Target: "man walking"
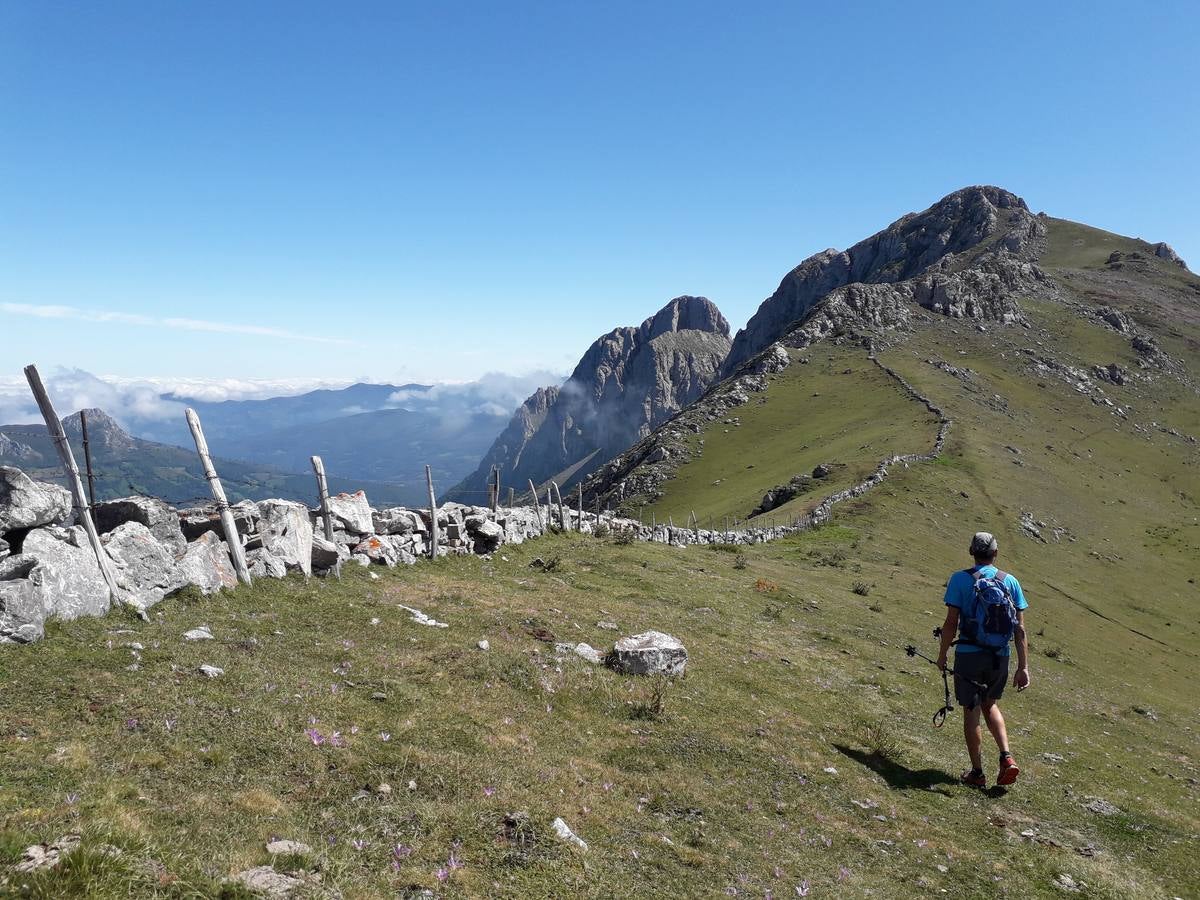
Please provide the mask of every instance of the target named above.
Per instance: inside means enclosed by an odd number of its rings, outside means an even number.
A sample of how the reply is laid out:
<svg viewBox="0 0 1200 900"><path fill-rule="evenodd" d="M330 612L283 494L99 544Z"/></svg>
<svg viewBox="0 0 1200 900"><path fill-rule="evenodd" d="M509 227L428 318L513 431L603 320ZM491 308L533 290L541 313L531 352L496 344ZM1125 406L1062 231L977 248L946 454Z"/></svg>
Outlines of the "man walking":
<svg viewBox="0 0 1200 900"><path fill-rule="evenodd" d="M997 569L994 562L998 552L998 543L992 534L980 531L973 536L969 549L975 564L971 568L955 572L948 581L944 601L948 611L942 629L938 666L945 670L950 646L955 646L954 674L956 699L964 711L964 734L972 768L961 776L963 783L976 787L987 786L982 766L980 722L981 714L1000 751L997 785L1012 785L1020 771L1009 747L1004 718L997 704L1007 683L1009 662L1009 642L1016 643L1019 664L1011 683L1022 692L1030 683L1024 613L1028 604L1016 578Z"/></svg>

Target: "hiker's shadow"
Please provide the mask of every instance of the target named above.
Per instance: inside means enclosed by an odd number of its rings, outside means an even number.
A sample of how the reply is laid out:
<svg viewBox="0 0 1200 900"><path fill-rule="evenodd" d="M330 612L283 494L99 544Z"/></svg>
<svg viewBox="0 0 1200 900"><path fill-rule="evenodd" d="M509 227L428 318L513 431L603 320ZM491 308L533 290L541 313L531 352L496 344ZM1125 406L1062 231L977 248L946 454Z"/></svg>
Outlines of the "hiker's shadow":
<svg viewBox="0 0 1200 900"><path fill-rule="evenodd" d="M938 790L940 786L957 784L958 780L939 769L911 769L896 761L883 757L878 754L859 750L838 744L833 744L836 750L851 759L879 774L892 789L904 790L908 789L931 790L948 795L949 791L944 789Z"/></svg>

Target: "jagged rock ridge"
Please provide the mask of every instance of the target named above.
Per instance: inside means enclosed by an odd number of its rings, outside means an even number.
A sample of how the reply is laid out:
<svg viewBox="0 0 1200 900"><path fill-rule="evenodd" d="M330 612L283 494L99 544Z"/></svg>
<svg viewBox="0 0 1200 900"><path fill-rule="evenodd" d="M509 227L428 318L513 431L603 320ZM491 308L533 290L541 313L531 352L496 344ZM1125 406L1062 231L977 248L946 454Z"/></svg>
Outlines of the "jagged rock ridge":
<svg viewBox="0 0 1200 900"><path fill-rule="evenodd" d="M821 301L827 301L826 327L813 329L812 337L823 336L841 323L859 321L871 328L903 327L909 320L909 302L948 314L1015 318L1018 313L1003 303L1002 294L1021 279L1037 279L1037 272L1027 267L1044 242L1045 226L1020 197L998 187L974 186L954 192L921 213L908 214L881 231L844 251L828 249L810 257L790 272L735 338L723 371L726 376L800 325Z"/></svg>
<svg viewBox="0 0 1200 900"><path fill-rule="evenodd" d="M451 496L477 501L485 494L492 466L500 466L502 485L524 490L529 480L537 484L558 476L563 487L574 482L642 438L703 393L718 376L730 346L729 325L714 303L703 297L682 296L674 299L639 326L617 328L592 343L565 384L538 390L518 410L474 472L451 492Z"/></svg>

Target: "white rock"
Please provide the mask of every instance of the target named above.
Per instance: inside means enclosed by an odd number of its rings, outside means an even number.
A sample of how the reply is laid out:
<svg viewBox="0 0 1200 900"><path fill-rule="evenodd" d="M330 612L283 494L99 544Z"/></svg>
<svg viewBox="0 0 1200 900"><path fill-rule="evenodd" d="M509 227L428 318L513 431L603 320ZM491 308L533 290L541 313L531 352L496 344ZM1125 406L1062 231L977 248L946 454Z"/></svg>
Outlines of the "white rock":
<svg viewBox="0 0 1200 900"><path fill-rule="evenodd" d="M184 633L183 638L188 641L211 640L215 638L206 624Z"/></svg>
<svg viewBox="0 0 1200 900"><path fill-rule="evenodd" d="M273 898L289 896L295 891L303 886L305 882L299 878L279 872L269 866L257 866L243 871L234 876L232 880L236 881L251 891Z"/></svg>
<svg viewBox="0 0 1200 900"><path fill-rule="evenodd" d="M573 652L578 656L590 663L598 665L603 662L603 655L596 649L585 643L579 643L573 647Z"/></svg>
<svg viewBox="0 0 1200 900"><path fill-rule="evenodd" d="M839 771L835 768L837 767L829 766L822 769L826 774L837 775Z"/></svg>
<svg viewBox="0 0 1200 900"><path fill-rule="evenodd" d="M620 673L634 675L650 675L661 674L673 676L682 674L686 667L688 656L686 649L680 641L672 636L658 631L650 631L620 639L615 644L612 665Z"/></svg>
<svg viewBox="0 0 1200 900"><path fill-rule="evenodd" d="M270 855L310 854L313 852L310 846L301 842L285 839L268 842L265 848Z"/></svg>
<svg viewBox="0 0 1200 900"><path fill-rule="evenodd" d="M565 842L571 843L586 851L589 847L584 840L574 833L561 817L557 817L552 823L552 827L557 837Z"/></svg>
<svg viewBox="0 0 1200 900"><path fill-rule="evenodd" d="M224 674L224 669L207 664L203 664L199 666L199 672L209 678L216 678Z"/></svg>
<svg viewBox="0 0 1200 900"><path fill-rule="evenodd" d="M410 613L411 620L420 624L434 627L445 628L449 627L447 623L438 622L421 611L413 608L401 605L400 608Z"/></svg>
<svg viewBox="0 0 1200 900"><path fill-rule="evenodd" d="M484 639L485 640L480 640L477 644L478 649L482 651L488 651L490 648L490 644L488 640Z"/></svg>

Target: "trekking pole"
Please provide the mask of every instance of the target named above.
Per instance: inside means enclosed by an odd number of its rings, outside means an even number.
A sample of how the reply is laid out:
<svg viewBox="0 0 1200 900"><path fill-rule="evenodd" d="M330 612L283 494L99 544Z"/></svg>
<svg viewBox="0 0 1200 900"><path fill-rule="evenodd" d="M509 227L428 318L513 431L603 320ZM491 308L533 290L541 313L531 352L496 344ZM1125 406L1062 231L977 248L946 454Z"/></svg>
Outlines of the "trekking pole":
<svg viewBox="0 0 1200 900"><path fill-rule="evenodd" d="M935 728L941 728L950 712L954 710L952 696L949 686L949 676L953 674L964 679L969 683L983 691L985 696L989 686L985 683L966 678L952 669L944 666L939 666L937 661L920 652L915 645L905 645L904 651L908 657L916 657L928 662L938 668L943 679L944 697L944 706L933 715L933 724ZM934 638L941 638L942 630L940 626L933 630Z"/></svg>

